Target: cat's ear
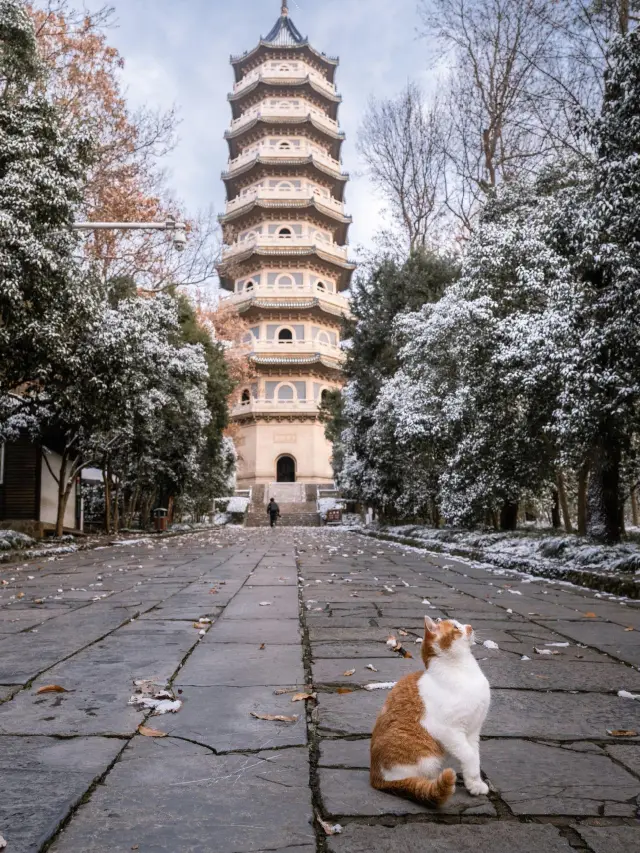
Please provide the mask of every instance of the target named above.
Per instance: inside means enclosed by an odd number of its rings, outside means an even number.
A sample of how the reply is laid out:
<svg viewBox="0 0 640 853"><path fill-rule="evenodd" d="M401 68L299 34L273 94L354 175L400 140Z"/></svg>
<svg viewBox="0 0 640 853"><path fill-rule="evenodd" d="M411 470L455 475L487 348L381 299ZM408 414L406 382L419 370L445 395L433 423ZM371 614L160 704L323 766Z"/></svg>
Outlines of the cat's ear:
<svg viewBox="0 0 640 853"><path fill-rule="evenodd" d="M425 622L425 630L427 634L436 634L438 630L438 626L429 616L425 615L424 624Z"/></svg>

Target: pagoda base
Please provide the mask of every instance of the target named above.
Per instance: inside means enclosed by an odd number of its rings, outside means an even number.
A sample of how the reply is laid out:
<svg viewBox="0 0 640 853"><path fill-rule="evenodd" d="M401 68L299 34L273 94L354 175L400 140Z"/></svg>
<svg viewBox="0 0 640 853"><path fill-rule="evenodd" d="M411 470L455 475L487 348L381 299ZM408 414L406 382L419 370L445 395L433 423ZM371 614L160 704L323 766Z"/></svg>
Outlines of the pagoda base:
<svg viewBox="0 0 640 853"><path fill-rule="evenodd" d="M328 485L333 483L334 477L331 461L332 447L325 437L324 425L317 419L298 422L254 422L238 424L235 442L238 454L238 468L237 485L239 489L246 489L258 485L267 485L277 482L295 482L313 485Z"/></svg>

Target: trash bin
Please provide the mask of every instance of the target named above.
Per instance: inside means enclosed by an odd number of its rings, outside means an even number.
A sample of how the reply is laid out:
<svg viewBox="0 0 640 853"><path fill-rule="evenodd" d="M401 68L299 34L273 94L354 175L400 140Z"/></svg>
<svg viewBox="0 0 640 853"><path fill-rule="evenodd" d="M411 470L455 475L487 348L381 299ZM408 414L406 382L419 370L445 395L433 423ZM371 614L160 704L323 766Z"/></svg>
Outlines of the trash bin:
<svg viewBox="0 0 640 853"><path fill-rule="evenodd" d="M154 524L156 532L163 532L167 530L168 526L168 510L163 508L158 508L153 511Z"/></svg>

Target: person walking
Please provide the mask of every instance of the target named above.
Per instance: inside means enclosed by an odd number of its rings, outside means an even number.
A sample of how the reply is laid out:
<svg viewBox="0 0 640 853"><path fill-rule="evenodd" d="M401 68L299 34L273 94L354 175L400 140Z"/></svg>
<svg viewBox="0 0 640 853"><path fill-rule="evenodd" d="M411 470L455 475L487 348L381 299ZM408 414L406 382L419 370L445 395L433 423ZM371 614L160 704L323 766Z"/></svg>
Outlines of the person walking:
<svg viewBox="0 0 640 853"><path fill-rule="evenodd" d="M270 518L270 524L272 528L276 526L276 522L280 515L280 511L279 507L274 498L271 498L267 508L267 513Z"/></svg>

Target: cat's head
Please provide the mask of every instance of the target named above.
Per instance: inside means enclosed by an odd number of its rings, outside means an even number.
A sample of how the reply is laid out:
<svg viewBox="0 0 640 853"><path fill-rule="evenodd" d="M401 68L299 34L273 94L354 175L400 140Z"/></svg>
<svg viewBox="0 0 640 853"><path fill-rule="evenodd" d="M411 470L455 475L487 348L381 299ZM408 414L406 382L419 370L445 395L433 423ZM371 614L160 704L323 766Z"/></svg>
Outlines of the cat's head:
<svg viewBox="0 0 640 853"><path fill-rule="evenodd" d="M425 666L428 667L429 661L437 657L450 657L454 658L467 653L471 646L475 644L475 634L471 625L466 625L451 619L435 621L425 615L425 633L422 648L422 656Z"/></svg>

